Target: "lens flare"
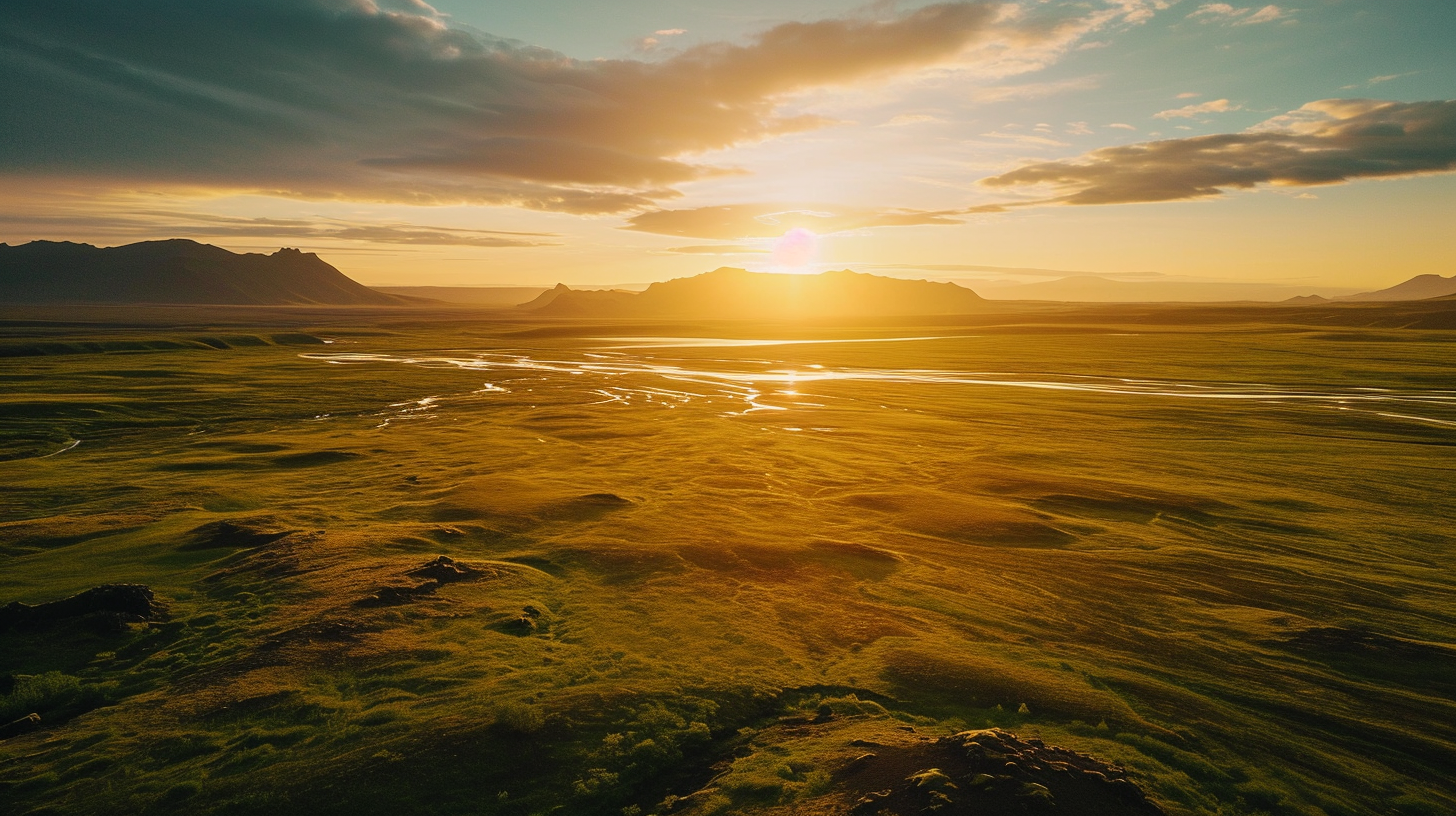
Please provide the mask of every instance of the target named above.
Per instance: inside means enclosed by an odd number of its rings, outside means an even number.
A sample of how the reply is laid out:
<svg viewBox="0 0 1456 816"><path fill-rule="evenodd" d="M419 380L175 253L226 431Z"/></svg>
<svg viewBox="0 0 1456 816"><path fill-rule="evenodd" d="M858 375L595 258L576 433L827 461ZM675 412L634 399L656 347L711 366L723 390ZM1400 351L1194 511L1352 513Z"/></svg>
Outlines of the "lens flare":
<svg viewBox="0 0 1456 816"><path fill-rule="evenodd" d="M776 241L772 251L772 264L777 267L794 270L802 270L808 267L816 258L818 246L818 236L808 229L796 227L788 231Z"/></svg>

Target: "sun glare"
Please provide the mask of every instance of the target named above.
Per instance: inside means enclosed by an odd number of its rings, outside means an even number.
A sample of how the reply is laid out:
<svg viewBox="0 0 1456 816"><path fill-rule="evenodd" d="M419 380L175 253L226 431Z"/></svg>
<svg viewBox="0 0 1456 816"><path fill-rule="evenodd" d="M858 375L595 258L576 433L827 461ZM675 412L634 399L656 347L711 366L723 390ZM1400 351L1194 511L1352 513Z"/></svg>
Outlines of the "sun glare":
<svg viewBox="0 0 1456 816"><path fill-rule="evenodd" d="M806 274L812 271L811 265L817 258L818 252L819 236L812 231L801 227L797 227L789 230L775 242L770 260L776 271L799 274Z"/></svg>

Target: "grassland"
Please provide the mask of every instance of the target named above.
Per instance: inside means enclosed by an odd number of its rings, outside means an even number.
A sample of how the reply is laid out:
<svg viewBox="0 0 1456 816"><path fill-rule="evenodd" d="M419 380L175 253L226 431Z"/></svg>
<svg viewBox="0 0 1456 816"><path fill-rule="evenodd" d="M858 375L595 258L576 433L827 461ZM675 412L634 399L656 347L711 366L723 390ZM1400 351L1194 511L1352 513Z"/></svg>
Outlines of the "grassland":
<svg viewBox="0 0 1456 816"><path fill-rule="evenodd" d="M1276 310L1184 312L1103 308L1004 314L942 325L790 326L526 323L481 313L295 310L92 312L56 323L17 317L0 330L0 602L51 602L102 584L145 583L166 611L151 622L67 620L0 631L0 723L38 712L41 727L0 741L0 810L9 813L611 814L678 813L840 813L852 803L842 786L848 742L996 726L1118 763L1169 814L1436 814L1456 811L1456 577L1454 333L1393 327L1374 310L1361 326L1316 325Z"/></svg>

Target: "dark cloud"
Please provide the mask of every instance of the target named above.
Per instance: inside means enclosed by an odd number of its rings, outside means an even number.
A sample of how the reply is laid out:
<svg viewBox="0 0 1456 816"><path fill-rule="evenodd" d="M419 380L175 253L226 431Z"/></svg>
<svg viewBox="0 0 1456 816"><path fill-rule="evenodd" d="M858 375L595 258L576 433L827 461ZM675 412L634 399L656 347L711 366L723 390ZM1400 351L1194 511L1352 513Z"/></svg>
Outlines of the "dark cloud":
<svg viewBox="0 0 1456 816"><path fill-rule="evenodd" d="M552 246L557 235L545 233L479 230L398 223L377 223L319 219L248 218L164 211L139 211L122 215L103 216L90 213L67 215L0 214L0 228L10 233L59 228L97 238L143 240L159 234L212 240L247 237L287 240L342 240L384 244L485 247L496 248Z"/></svg>
<svg viewBox="0 0 1456 816"><path fill-rule="evenodd" d="M676 194L671 185L725 171L685 162L681 157L827 124L818 117L780 115L781 100L799 91L909 71L947 61L1004 30L996 3L958 2L925 6L889 19L851 18L778 25L745 44L706 43L657 61L619 60L578 61L550 51L450 27L424 2L351 0L8 0L0 5L0 105L7 117L0 134L0 171L13 178L63 178L122 185L222 187L296 196L432 203L474 202L583 213L603 213L645 208ZM1021 43L1063 34L1050 28L1015 32Z"/></svg>
<svg viewBox="0 0 1456 816"><path fill-rule="evenodd" d="M629 219L625 229L659 234L721 240L777 237L794 228L803 228L821 234L891 226L953 225L962 223L956 216L980 212L997 212L1003 210L999 205L940 211L900 210L873 210L833 206L832 205L776 204L744 204L676 210L657 210L641 213Z"/></svg>
<svg viewBox="0 0 1456 816"><path fill-rule="evenodd" d="M1252 188L1258 185L1309 186L1338 183L1356 179L1448 172L1456 168L1456 100L1407 103L1360 99L1315 101L1248 131L1161 141L1098 149L1072 160L1035 163L982 181L992 187L1046 184L1068 191L1047 201L1074 204L1101 204L1166 201L1215 196L1228 189Z"/></svg>

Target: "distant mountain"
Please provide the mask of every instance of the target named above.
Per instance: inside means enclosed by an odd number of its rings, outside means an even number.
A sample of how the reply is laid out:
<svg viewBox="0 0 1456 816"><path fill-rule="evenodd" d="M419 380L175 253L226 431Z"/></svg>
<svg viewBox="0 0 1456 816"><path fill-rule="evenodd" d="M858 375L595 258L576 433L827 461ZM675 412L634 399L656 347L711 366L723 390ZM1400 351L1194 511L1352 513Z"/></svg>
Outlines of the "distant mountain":
<svg viewBox="0 0 1456 816"><path fill-rule="evenodd" d="M508 285L504 286L371 286L376 291L409 298L419 298L447 303L496 308L509 308L527 304L552 289L540 286ZM582 287L572 291L611 289L640 291L647 288L648 283Z"/></svg>
<svg viewBox="0 0 1456 816"><path fill-rule="evenodd" d="M986 310L986 302L974 292L954 284L883 277L843 270L811 275L760 273L725 267L698 276L655 283L640 293L625 291L581 291L560 285L521 307L540 315L584 317L621 317L689 319L778 319L961 314Z"/></svg>
<svg viewBox="0 0 1456 816"><path fill-rule="evenodd" d="M372 286L375 291L402 297L420 298L448 303L499 308L509 308L523 304L549 290L545 287L514 286Z"/></svg>
<svg viewBox="0 0 1456 816"><path fill-rule="evenodd" d="M1278 302L1288 305L1319 305L1331 303L1334 301L1318 295L1306 295L1288 298Z"/></svg>
<svg viewBox="0 0 1456 816"><path fill-rule="evenodd" d="M1280 301L1295 296L1311 295L1310 287L1259 283L1182 281L1178 280L1126 281L1091 275L1079 275L1054 280L1033 283L977 287L986 297L996 300L1036 300L1074 302L1201 302ZM1348 289L1322 288L1326 295L1349 292Z"/></svg>
<svg viewBox="0 0 1456 816"><path fill-rule="evenodd" d="M33 303L278 305L295 304L358 305L387 305L407 303L406 299L373 290L349 278L316 255L285 248L270 255L233 253L218 247L181 239L145 242L109 248L66 242L37 241L18 246L0 245L0 303Z"/></svg>
<svg viewBox="0 0 1456 816"><path fill-rule="evenodd" d="M1356 294L1337 299L1349 301L1395 301L1418 300L1456 295L1456 275L1445 277L1433 274L1423 274L1386 289Z"/></svg>

